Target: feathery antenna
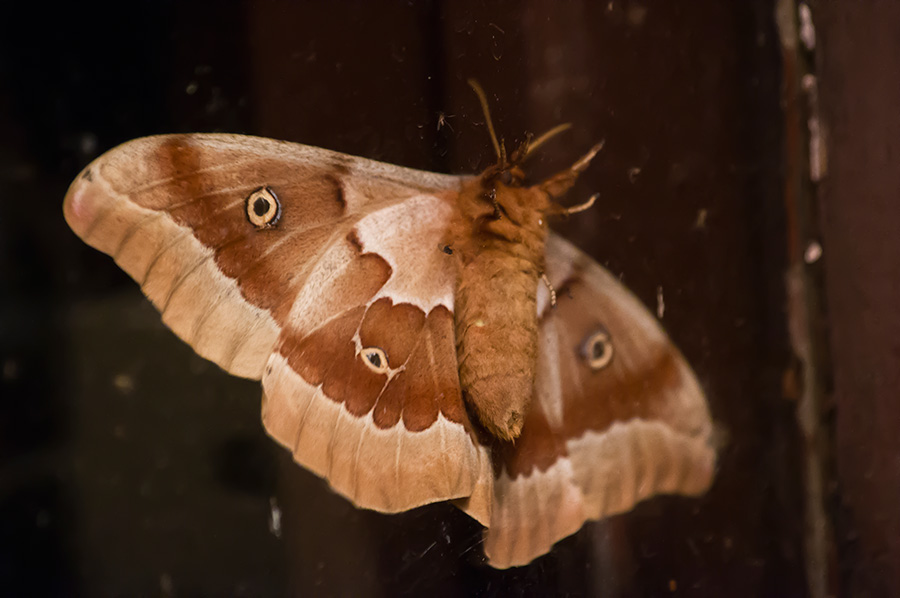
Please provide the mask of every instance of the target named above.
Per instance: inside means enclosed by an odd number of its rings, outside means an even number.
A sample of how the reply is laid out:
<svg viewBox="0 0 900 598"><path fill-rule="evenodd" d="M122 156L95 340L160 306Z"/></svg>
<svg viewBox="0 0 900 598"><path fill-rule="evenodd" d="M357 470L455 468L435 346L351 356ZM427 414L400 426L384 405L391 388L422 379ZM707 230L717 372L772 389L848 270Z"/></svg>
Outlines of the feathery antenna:
<svg viewBox="0 0 900 598"><path fill-rule="evenodd" d="M554 127L547 131L529 144L524 156L523 159L528 157L535 150L553 137L563 132L571 127L571 123L564 123Z"/></svg>
<svg viewBox="0 0 900 598"><path fill-rule="evenodd" d="M468 79L468 83L478 96L486 121L487 126L490 134L491 140L498 158L502 163L505 159L505 151L501 149L501 145L498 141L493 125L490 113L488 102L485 93L479 83L473 79Z"/></svg>

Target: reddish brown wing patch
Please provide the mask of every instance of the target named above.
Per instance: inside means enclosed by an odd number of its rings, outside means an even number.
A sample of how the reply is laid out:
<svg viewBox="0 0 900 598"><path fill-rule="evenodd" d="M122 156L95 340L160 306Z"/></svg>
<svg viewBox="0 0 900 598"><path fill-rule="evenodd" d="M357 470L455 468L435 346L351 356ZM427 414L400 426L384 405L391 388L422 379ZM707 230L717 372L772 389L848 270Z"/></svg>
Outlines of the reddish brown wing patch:
<svg viewBox="0 0 900 598"><path fill-rule="evenodd" d="M406 304L392 305L389 299L381 298L369 306L352 309L328 322L307 335L283 334L279 352L295 372L311 385L320 386L326 399L345 405L350 414L359 417L372 413L374 425L382 429L393 428L401 419L408 431L419 432L431 426L440 414L452 422L469 426L469 421L462 403L455 360L447 343L452 318L443 306L436 307L427 318L417 307ZM357 334L362 348L377 347L384 351L392 374L375 372L365 364L356 344Z"/></svg>
<svg viewBox="0 0 900 598"><path fill-rule="evenodd" d="M301 339L289 334L283 334L279 352L286 358L288 363L304 380L315 386L321 385L324 393L332 400L345 405L350 413L357 416L362 416L371 410L387 381L387 375L373 373L357 355L353 339L365 311L365 307L359 307L337 317Z"/></svg>
<svg viewBox="0 0 900 598"><path fill-rule="evenodd" d="M378 347L386 352L389 362L389 367L396 368L405 365L416 345L425 322L425 314L418 307L402 303L395 306L389 298L381 298L373 303L367 310L359 331L360 340L362 347Z"/></svg>
<svg viewBox="0 0 900 598"><path fill-rule="evenodd" d="M375 421L378 426L392 425L402 418L405 428L413 432L420 432L434 424L440 414L448 420L462 425L469 429L471 425L462 401L452 340L452 317L446 308L439 306L432 310L417 334L414 348L403 362L405 368L393 378L379 400L375 415Z"/></svg>

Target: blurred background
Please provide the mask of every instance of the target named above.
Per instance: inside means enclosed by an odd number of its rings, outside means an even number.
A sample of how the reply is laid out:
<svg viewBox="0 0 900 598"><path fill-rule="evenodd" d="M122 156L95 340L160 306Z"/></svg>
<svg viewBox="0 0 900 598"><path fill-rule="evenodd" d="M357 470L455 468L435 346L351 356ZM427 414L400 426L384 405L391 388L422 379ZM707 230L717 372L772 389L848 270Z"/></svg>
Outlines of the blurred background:
<svg viewBox="0 0 900 598"><path fill-rule="evenodd" d="M521 1L137 2L124 3L17 3L4 6L0 27L0 587L5 595L64 596L141 595L572 596L900 596L900 421L897 404L900 346L897 161L900 5L874 1L845 5L785 0L664 2L620 0ZM356 510L266 438L259 420L259 384L233 378L199 357L165 328L137 286L107 258L78 241L62 219L61 202L69 183L91 159L122 141L160 132L222 131L270 136L421 169L455 173L477 173L495 159L477 100L464 81L477 78L489 95L495 125L508 144L566 121L574 126L543 149L535 162L537 178L569 164L602 138L605 148L569 195L573 203L600 192L596 208L560 224L558 230L614 272L654 311L694 367L708 396L722 446L715 486L701 499L658 497L621 516L587 526L528 567L500 572L483 564L480 526L448 505L434 505L393 517Z"/></svg>

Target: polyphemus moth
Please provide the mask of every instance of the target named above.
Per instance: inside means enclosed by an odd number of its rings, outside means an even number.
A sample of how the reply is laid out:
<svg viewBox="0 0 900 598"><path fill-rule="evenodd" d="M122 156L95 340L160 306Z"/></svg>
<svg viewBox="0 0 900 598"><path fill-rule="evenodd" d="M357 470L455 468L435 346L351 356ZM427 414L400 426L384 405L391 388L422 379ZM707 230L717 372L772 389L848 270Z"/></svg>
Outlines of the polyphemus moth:
<svg viewBox="0 0 900 598"><path fill-rule="evenodd" d="M690 368L643 305L600 265L547 228L552 216L578 211L556 202L600 149L595 147L568 169L536 185L525 185L524 161L558 129L507 154L493 133L484 97L480 94L499 161L478 176L455 176L423 172L288 142L228 134L163 135L132 140L98 157L73 181L64 201L65 220L86 243L112 256L160 311L164 322L200 354L236 376L262 380L262 420L268 433L306 467L359 507L392 513L447 499L485 526L484 548L491 566L502 568L527 564L589 521L629 510L639 501L660 493L699 495L711 484L715 461L711 422L704 396Z"/></svg>

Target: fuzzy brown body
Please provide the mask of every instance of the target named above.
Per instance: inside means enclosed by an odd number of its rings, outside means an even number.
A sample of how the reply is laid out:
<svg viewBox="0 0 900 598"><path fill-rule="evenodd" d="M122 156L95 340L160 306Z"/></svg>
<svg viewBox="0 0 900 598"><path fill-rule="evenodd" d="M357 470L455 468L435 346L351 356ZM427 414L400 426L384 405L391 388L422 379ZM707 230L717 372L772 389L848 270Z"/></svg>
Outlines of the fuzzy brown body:
<svg viewBox="0 0 900 598"><path fill-rule="evenodd" d="M544 254L547 235L546 212L550 205L550 196L539 187L513 187L482 177L467 184L458 198L458 214L451 228L452 248L458 260L458 284L455 301L455 322L460 380L464 395L483 425L498 438L510 441L519 435L533 394L538 349L537 290L544 267Z"/></svg>

